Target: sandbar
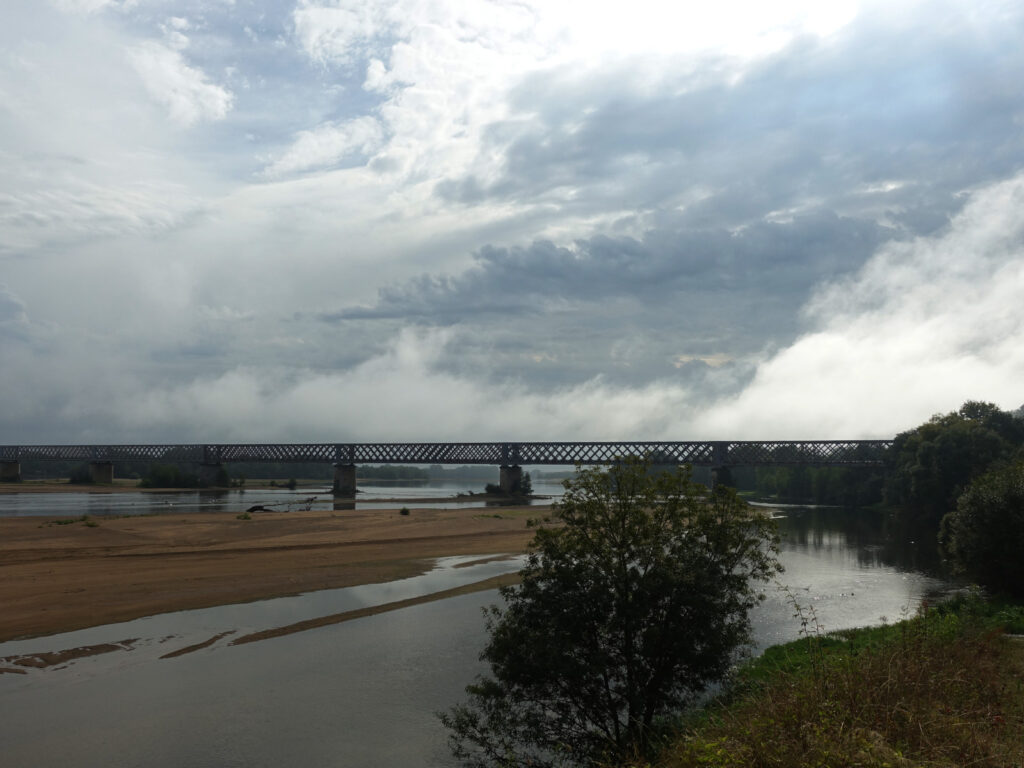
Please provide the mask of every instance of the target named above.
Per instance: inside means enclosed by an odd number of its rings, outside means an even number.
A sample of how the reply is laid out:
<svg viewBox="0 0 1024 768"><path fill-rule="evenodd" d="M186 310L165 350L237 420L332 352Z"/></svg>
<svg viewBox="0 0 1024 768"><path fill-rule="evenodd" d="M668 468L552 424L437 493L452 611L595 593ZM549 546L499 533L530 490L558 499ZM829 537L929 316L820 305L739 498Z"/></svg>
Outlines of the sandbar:
<svg viewBox="0 0 1024 768"><path fill-rule="evenodd" d="M439 556L524 552L533 534L526 521L549 513L550 508L511 506L463 509L410 508L408 516L394 510L324 510L258 513L245 520L230 512L101 517L59 525L50 517L0 517L0 641L47 635L180 610L200 608L401 579L425 573Z"/></svg>

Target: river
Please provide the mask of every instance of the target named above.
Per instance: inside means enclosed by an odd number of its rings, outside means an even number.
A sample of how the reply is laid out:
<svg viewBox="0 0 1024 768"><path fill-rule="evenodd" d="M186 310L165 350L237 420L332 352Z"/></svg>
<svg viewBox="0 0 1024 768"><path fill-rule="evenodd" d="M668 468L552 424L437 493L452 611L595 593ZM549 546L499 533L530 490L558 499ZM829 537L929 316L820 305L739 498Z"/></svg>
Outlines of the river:
<svg viewBox="0 0 1024 768"><path fill-rule="evenodd" d="M480 482L475 481L409 482L360 481L357 499L333 498L328 482L321 485L310 484L293 490L282 488L261 488L191 491L143 491L121 490L106 492L16 493L0 494L0 518L14 516L78 516L84 514L92 516L169 514L197 512L242 512L253 506L262 506L282 511L304 508L321 509L391 509L402 505L404 499L419 508L472 508L488 504L501 505L508 501L486 501ZM535 498L526 503L547 504L564 491L557 481L537 480L533 484ZM422 498L440 499L430 502L414 501ZM470 492L477 494L479 498L466 498Z"/></svg>
<svg viewBox="0 0 1024 768"><path fill-rule="evenodd" d="M317 616L414 597L516 569L517 561L446 557L431 573L402 581L160 616L37 639L0 643L0 658L128 641L110 652L20 674L0 674L0 740L5 768L51 765L219 768L223 766L451 766L445 735L434 714L461 700L463 687L484 670L476 658L486 639L481 609L499 598L494 590L441 600L259 642L231 646L231 638ZM887 544L879 517L863 511L778 509L785 574L754 614L756 650L797 636L800 628L792 603L795 598L827 630L894 620L913 612L922 599L940 595L949 585L928 571L928 549L905 541ZM217 637L209 646L174 658L159 657Z"/></svg>

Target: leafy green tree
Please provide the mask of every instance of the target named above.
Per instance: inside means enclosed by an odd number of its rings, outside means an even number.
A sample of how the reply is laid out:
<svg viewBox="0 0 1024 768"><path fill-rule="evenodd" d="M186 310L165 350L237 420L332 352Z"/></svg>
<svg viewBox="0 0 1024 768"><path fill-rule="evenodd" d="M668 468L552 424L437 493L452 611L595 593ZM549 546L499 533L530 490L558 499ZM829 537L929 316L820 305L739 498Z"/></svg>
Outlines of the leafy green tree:
<svg viewBox="0 0 1024 768"><path fill-rule="evenodd" d="M480 657L490 664L491 675L468 687L469 701L440 716L450 729L453 752L469 766L522 766L588 765L648 754L660 720L691 704L708 685L724 677L736 653L749 639L748 611L761 597L755 585L779 572L775 526L723 486L712 493L691 481L689 467L670 473L650 473L647 462L632 460L608 468L580 470L556 508L560 523L538 527L519 585L501 589L504 607L491 607L488 617L489 641Z"/></svg>
<svg viewBox="0 0 1024 768"><path fill-rule="evenodd" d="M974 481L959 498L955 509L943 518L940 534L940 546L951 561L955 569L993 591L1024 598L1024 505L1024 460L1007 467L988 473Z"/></svg>
<svg viewBox="0 0 1024 768"><path fill-rule="evenodd" d="M942 517L954 507L958 497L972 481L1001 462L1009 461L1024 441L1024 422L990 403L968 401L958 411L934 417L926 423L896 437L885 487L885 502L900 509L905 521L930 525L936 531Z"/></svg>

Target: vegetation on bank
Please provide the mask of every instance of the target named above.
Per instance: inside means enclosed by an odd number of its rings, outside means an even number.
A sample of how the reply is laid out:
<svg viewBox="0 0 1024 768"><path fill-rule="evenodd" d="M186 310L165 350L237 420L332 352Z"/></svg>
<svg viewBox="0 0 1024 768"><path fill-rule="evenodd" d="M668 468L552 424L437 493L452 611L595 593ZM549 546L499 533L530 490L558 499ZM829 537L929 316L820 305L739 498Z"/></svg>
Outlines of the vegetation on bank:
<svg viewBox="0 0 1024 768"><path fill-rule="evenodd" d="M1024 640L1005 635L1024 632L1024 605L982 601L975 593L934 607L924 607L917 617L897 624L822 635L815 630L813 616L797 611L806 628L802 639L772 648L739 670L726 696L688 717L653 763L631 763L659 768L800 768L814 766L888 766L910 768L929 766L1017 766L1024 764Z"/></svg>
<svg viewBox="0 0 1024 768"><path fill-rule="evenodd" d="M467 688L468 702L442 714L454 754L468 766L584 766L651 752L659 721L683 709L728 671L733 652L749 640L749 609L761 599L757 584L778 574L776 527L767 516L756 514L727 487L712 492L692 482L688 469L653 474L649 462L633 459L601 469L581 469L557 505L558 525L539 525L519 584L501 589L504 606L490 609L488 623L490 638L481 655L491 671Z"/></svg>
<svg viewBox="0 0 1024 768"><path fill-rule="evenodd" d="M468 688L469 702L441 716L452 732L452 750L468 766L588 766L637 765L677 768L693 766L1024 766L1024 642L1005 640L1004 629L1024 630L1024 607L997 608L976 598L931 609L899 625L822 636L813 616L794 604L805 633L802 641L772 649L727 683L722 700L689 716L682 734L664 742L696 695L721 676L742 636L705 631L716 615L750 596L731 582L674 550L672 527L658 522L653 542L634 548L675 497L668 474L654 472L657 459L581 472L557 507L564 523L553 533L541 528L520 586L502 591L506 607L493 609L489 624L491 639L481 655L492 673ZM970 402L897 437L883 467L826 470L774 469L774 479L816 477L810 487L823 495L827 489L854 504L889 503L895 537L904 539L909 526L939 546L956 569L996 594L1022 595L1024 583L1024 419L986 403ZM727 499L743 504L729 487L709 493L684 476L690 506L680 522L680 542L711 544L719 532L697 525L705 513ZM749 601L725 623L732 628L745 626ZM679 562L694 580L684 583L676 579ZM651 552L671 555L668 562L646 562ZM699 606L689 606L682 595L707 597ZM744 487L739 471L723 482ZM642 487L635 499L622 490ZM670 626L682 615L684 626Z"/></svg>
<svg viewBox="0 0 1024 768"><path fill-rule="evenodd" d="M934 416L925 423L897 435L885 465L880 467L815 467L811 466L745 467L731 468L731 485L755 498L783 503L831 505L860 508L883 503L893 510L904 524L929 526L936 530L942 517L955 506L957 498L971 482L987 472L1024 459L1024 419L1021 412L1006 412L991 403L968 401L955 411Z"/></svg>

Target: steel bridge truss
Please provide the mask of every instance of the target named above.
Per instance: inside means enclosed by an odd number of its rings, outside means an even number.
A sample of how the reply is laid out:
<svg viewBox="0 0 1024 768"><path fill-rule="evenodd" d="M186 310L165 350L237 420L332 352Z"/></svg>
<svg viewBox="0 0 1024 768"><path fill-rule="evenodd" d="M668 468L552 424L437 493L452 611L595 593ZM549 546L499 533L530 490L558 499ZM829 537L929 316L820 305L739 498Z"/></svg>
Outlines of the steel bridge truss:
<svg viewBox="0 0 1024 768"><path fill-rule="evenodd" d="M284 463L502 465L604 465L629 456L645 456L656 464L686 464L711 467L791 465L858 466L881 464L893 440L827 440L819 441L591 442L391 443L296 443L119 445L0 445L0 462L47 461L186 463L214 464L252 462Z"/></svg>

